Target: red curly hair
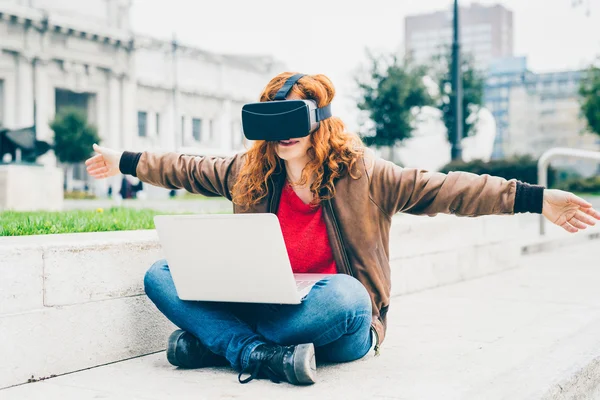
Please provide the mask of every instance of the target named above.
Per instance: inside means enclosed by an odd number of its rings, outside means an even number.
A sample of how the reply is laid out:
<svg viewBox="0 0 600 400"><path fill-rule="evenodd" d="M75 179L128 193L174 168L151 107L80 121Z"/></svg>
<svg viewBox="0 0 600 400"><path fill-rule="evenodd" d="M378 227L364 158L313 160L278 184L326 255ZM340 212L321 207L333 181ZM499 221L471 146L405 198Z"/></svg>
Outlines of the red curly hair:
<svg viewBox="0 0 600 400"><path fill-rule="evenodd" d="M348 173L354 178L359 178L354 167L365 149L358 135L346 132L344 123L338 117L332 117L320 122L320 127L310 135L309 161L302 172L301 181L294 184L306 185L311 178L315 178L310 187L314 199L312 203L317 204L323 200L332 198L335 194L334 180ZM246 161L232 190L233 202L245 208L255 205L267 196L267 182L272 175L283 162L276 153L277 142L269 142L262 140L256 140L246 154ZM314 100L320 108L326 106L334 99L335 90L331 81L324 74L305 75L294 84L289 94L296 94L299 98ZM289 77L296 73L286 72L278 75L269 82L261 94L260 101L273 101L275 95Z"/></svg>

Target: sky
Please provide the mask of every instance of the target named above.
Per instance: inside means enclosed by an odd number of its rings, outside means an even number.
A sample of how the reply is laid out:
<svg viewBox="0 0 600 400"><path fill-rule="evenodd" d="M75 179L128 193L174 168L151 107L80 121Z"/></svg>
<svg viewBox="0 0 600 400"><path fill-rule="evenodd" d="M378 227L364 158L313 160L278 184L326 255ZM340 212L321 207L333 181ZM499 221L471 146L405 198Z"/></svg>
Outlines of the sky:
<svg viewBox="0 0 600 400"><path fill-rule="evenodd" d="M162 38L176 37L180 42L220 53L261 54L272 55L285 64L288 70L312 74L323 73L331 78L338 92L333 106L343 118L355 116L353 77L360 66L365 64L365 47L382 52L397 51L403 47L404 16L449 9L453 3L449 0L303 0L299 2L276 0L134 0L132 10L132 27L136 32ZM513 11L515 55L527 55L530 70L541 72L568 69L584 68L600 55L600 0L479 0L482 5L501 4ZM468 6L472 1L460 0L461 6ZM351 127L355 121L346 121ZM581 2L579 6L572 5Z"/></svg>

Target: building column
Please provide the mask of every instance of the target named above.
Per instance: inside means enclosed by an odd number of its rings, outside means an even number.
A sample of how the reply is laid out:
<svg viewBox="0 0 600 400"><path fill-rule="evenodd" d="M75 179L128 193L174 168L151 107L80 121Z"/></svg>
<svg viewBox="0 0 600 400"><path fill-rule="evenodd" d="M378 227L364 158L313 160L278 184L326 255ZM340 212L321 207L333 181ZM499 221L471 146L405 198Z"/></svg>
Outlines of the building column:
<svg viewBox="0 0 600 400"><path fill-rule="evenodd" d="M55 116L54 103L55 105L54 93L52 86L48 78L48 60L38 58L35 61L33 73L35 85L34 89L35 103L35 116L36 136L37 140L44 141L52 144L54 140L52 131L49 125ZM43 165L50 166L57 166L57 160L53 151L50 151L38 158L38 162Z"/></svg>
<svg viewBox="0 0 600 400"><path fill-rule="evenodd" d="M132 151L139 149L134 149L137 132L136 126L137 122L137 111L135 102L136 84L135 80L130 76L124 76L121 80L121 122L120 126L122 134L121 137L121 149Z"/></svg>
<svg viewBox="0 0 600 400"><path fill-rule="evenodd" d="M113 71L106 71L106 87L105 94L102 99L97 99L105 104L99 106L104 109L103 115L105 120L106 131L103 137L103 141L101 145L114 149L123 150L121 140L122 133L121 130L121 114L122 110L121 103L121 93L120 78L117 72ZM110 178L105 182L96 181L95 189L95 193L102 197L107 196L108 187L112 185L113 193L113 197L116 196L120 188L121 178L120 174L114 177Z"/></svg>
<svg viewBox="0 0 600 400"><path fill-rule="evenodd" d="M122 113L120 90L120 84L118 76L112 71L107 72L107 80L108 94L106 97L106 107L108 119L108 133L106 137L106 146L116 149L122 149L121 136L122 136L121 127L121 111Z"/></svg>
<svg viewBox="0 0 600 400"><path fill-rule="evenodd" d="M3 114L3 123L5 127L13 129L16 128L16 119L17 115L16 106L17 93L16 76L16 68L11 75L5 76L3 88L4 93L3 102L4 107Z"/></svg>
<svg viewBox="0 0 600 400"><path fill-rule="evenodd" d="M182 124L182 117L184 117L184 114L181 110L181 97L179 89L175 88L172 96L173 98L173 113L174 117L173 132L173 151L180 151L181 147L185 146L185 137L184 124Z"/></svg>
<svg viewBox="0 0 600 400"><path fill-rule="evenodd" d="M172 100L172 96L169 95L169 99L166 107L161 114L160 119L160 130L159 145L163 151L173 151L175 148L175 136L174 129L176 121L175 120L175 111L174 106Z"/></svg>
<svg viewBox="0 0 600 400"><path fill-rule="evenodd" d="M49 126L54 113L50 113L49 106L51 103L51 93L47 70L48 66L48 62L46 60L38 59L35 62L34 75L35 79L35 116L36 134L38 140L48 141L52 141L52 132Z"/></svg>
<svg viewBox="0 0 600 400"><path fill-rule="evenodd" d="M16 115L15 128L22 128L29 127L34 125L34 112L33 108L34 100L33 96L34 94L33 79L34 79L32 63L32 58L22 54L15 55L16 67L16 80L17 84L16 97L16 108L15 106Z"/></svg>
<svg viewBox="0 0 600 400"><path fill-rule="evenodd" d="M223 101L222 107L215 121L215 132L213 138L215 144L217 148L227 153L233 151L232 133L231 126L231 100L228 99Z"/></svg>

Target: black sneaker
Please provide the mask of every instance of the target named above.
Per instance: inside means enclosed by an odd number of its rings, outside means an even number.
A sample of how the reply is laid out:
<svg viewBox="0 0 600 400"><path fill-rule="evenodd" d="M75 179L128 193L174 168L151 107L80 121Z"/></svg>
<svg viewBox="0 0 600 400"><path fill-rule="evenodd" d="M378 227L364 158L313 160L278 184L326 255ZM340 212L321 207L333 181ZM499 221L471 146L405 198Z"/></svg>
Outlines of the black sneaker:
<svg viewBox="0 0 600 400"><path fill-rule="evenodd" d="M175 366L185 368L198 368L230 365L224 357L216 355L203 345L195 336L188 332L181 330L176 330L169 336L166 353L168 361Z"/></svg>
<svg viewBox="0 0 600 400"><path fill-rule="evenodd" d="M257 347L250 355L250 360L246 369L239 374L238 379L240 383L248 383L254 379L269 378L272 382L279 383L282 381L286 381L295 385L304 385L316 383L316 366L314 345L311 343L291 346L283 346L271 344L264 344ZM250 377L242 380L242 375L252 370Z"/></svg>

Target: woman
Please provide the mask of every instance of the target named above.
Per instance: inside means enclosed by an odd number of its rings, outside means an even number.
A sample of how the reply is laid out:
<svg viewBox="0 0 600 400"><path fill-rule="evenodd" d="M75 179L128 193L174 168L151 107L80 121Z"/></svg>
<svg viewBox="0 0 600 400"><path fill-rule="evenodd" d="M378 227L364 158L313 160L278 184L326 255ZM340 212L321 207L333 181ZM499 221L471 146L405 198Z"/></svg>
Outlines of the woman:
<svg viewBox="0 0 600 400"><path fill-rule="evenodd" d="M162 313L181 329L170 335L166 356L173 365L190 368L230 364L238 370L252 372L242 383L261 377L298 384L314 384L316 376L315 358L334 362L346 362L361 358L374 346L376 353L384 339L390 295L389 237L392 216L398 212L432 216L439 213L473 216L530 212L542 214L571 233L593 224L600 216L588 203L572 194L494 177L455 172L447 175L403 168L373 156L365 149L357 136L346 132L340 118L331 117L322 121L317 129L306 137L275 142L256 141L246 153L226 158L184 156L173 153L162 154L121 152L93 145L97 154L86 162L89 174L100 179L122 173L137 176L141 181L170 189L184 188L191 192L211 196L223 196L233 202L235 213L277 213L294 272L334 274L315 285L300 305L268 305L183 301L178 299L166 261L158 261L147 271L144 282L146 293ZM287 99L312 99L320 109L330 104L335 93L332 83L323 75L305 75L292 86ZM283 73L272 79L261 94L260 102L270 101L293 74Z"/></svg>

